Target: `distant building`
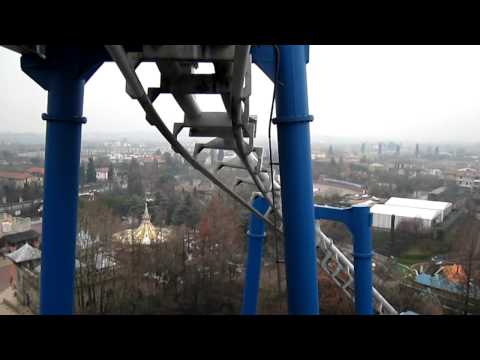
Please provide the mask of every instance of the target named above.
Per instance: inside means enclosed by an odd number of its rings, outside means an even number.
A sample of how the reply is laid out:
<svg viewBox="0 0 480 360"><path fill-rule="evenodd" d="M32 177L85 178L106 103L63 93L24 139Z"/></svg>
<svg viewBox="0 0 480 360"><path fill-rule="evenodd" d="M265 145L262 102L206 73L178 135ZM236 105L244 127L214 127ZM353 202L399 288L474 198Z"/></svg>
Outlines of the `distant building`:
<svg viewBox="0 0 480 360"><path fill-rule="evenodd" d="M96 171L96 180L99 181L108 181L109 172L109 168L97 168Z"/></svg>
<svg viewBox="0 0 480 360"><path fill-rule="evenodd" d="M439 152L439 156L441 157L448 158L452 158L453 156L453 154L449 152L443 151L441 152Z"/></svg>
<svg viewBox="0 0 480 360"><path fill-rule="evenodd" d="M442 177L443 174L441 170L439 169L431 169L426 172L430 175L438 177Z"/></svg>
<svg viewBox="0 0 480 360"><path fill-rule="evenodd" d="M43 179L44 177L44 168L38 167L34 167L27 169L25 172L29 174L33 177L39 179Z"/></svg>
<svg viewBox="0 0 480 360"><path fill-rule="evenodd" d="M18 153L18 157L27 158L39 158L44 159L45 157L45 153L42 149L41 151L33 151L21 153Z"/></svg>
<svg viewBox="0 0 480 360"><path fill-rule="evenodd" d="M19 244L22 245L26 242L28 242L32 245L37 243L39 235L37 232L35 236L31 236L33 233L28 233L31 229L31 218L26 218L14 217L6 213L0 213L0 252L4 253L13 251L17 248ZM17 234L24 234L19 236L12 236ZM23 239L25 240L26 236L26 241L21 240Z"/></svg>
<svg viewBox="0 0 480 360"><path fill-rule="evenodd" d="M34 180L33 176L28 173L24 172L10 172L0 171L0 183L4 185L7 185L12 186L17 189L22 189L25 185L26 184L31 182Z"/></svg>
<svg viewBox="0 0 480 360"><path fill-rule="evenodd" d="M386 205L401 206L411 208L425 209L434 210L438 210L440 213L440 221L444 221L445 218L449 215L452 210L452 203L448 202L433 201L416 199L402 198L396 197L392 197L384 204Z"/></svg>
<svg viewBox="0 0 480 360"><path fill-rule="evenodd" d="M456 183L458 186L471 189L480 187L480 178L477 170L472 168L461 168L463 169L458 169L456 175Z"/></svg>
<svg viewBox="0 0 480 360"><path fill-rule="evenodd" d="M327 154L323 152L319 153L312 153L311 155L311 159L314 160L323 160L327 159Z"/></svg>
<svg viewBox="0 0 480 360"><path fill-rule="evenodd" d="M6 213L0 213L0 238L5 235L30 230L31 228L31 219L29 218L14 217Z"/></svg>
<svg viewBox="0 0 480 360"><path fill-rule="evenodd" d="M373 216L372 227L384 230L391 230L392 224L395 230L402 222L419 222L423 230L430 230L434 223L439 220L440 213L438 210L422 209L380 204L375 204L370 210Z"/></svg>
<svg viewBox="0 0 480 360"><path fill-rule="evenodd" d="M369 170L372 171L384 170L385 168L386 167L382 164L378 163L373 163L369 165Z"/></svg>
<svg viewBox="0 0 480 360"><path fill-rule="evenodd" d="M0 248L5 248L9 251L14 251L26 244L30 244L31 246L38 247L39 245L39 239L40 235L34 230L30 230L26 231L6 235L0 238Z"/></svg>
<svg viewBox="0 0 480 360"><path fill-rule="evenodd" d="M41 250L26 244L20 248L13 252L6 255L15 265L11 276L13 280L13 286L16 290L18 302L22 305L27 307L36 315L39 310L39 304L41 265ZM83 291L85 296L75 296L76 302L76 308L78 309L82 301L83 297L87 297L87 303L90 296L95 297L100 295L100 291L104 291L111 292L114 288L115 272L117 264L111 255L101 251L94 253L92 258L88 257L92 264L75 259L75 263L76 277L75 282L77 295ZM92 293L87 294L83 287L88 287L89 291L93 290ZM88 267L89 271L80 271Z"/></svg>
<svg viewBox="0 0 480 360"><path fill-rule="evenodd" d="M175 186L175 188L174 188L176 192L183 192L192 193L195 191L201 193L209 193L213 191L214 187L211 182L202 182L201 180L195 179L190 182L191 181L185 181Z"/></svg>
<svg viewBox="0 0 480 360"><path fill-rule="evenodd" d="M35 276L34 272L34 268L40 264L41 258L41 252L38 248L32 247L27 243L18 249L6 255L15 265L15 266L11 275L12 285L16 290L16 295L19 303L31 309L34 313L38 311L39 303L39 286L38 277Z"/></svg>
<svg viewBox="0 0 480 360"><path fill-rule="evenodd" d="M372 227L385 230L391 230L392 226L396 229L401 222L417 222L423 230L429 231L435 224L442 223L452 210L452 204L447 202L430 201L426 200L402 198L392 197L383 204L377 204L370 208L373 215L373 220Z"/></svg>

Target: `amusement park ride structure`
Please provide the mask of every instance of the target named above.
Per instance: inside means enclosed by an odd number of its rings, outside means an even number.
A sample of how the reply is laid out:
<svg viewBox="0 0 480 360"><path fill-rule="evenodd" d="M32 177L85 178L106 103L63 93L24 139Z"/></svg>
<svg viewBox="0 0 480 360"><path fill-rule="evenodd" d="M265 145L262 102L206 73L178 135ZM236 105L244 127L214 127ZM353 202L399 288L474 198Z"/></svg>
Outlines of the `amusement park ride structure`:
<svg viewBox="0 0 480 360"><path fill-rule="evenodd" d="M318 266L324 269L354 302L357 314L398 314L373 286L372 271L371 215L368 207L334 208L314 204L309 124L313 119L308 110L306 65L309 59L309 47L301 45L258 46L242 45L110 45L104 46L3 45L21 54L21 69L48 92L47 112L41 116L47 123L45 163L44 206L40 314L72 314L74 307L75 242L76 237L81 128L86 121L83 112L84 85L104 62L114 61L126 80L126 93L143 108L148 122L159 130L175 151L217 186L252 212L248 234L248 249L242 314L256 314L261 271L262 251L266 225L274 232L283 233L289 314L319 314ZM251 63L259 67L275 84L276 117L273 121L277 128L280 177L264 167L263 148L254 146L257 118L249 114ZM237 180L255 188L250 202L242 198L196 160L198 153L207 148L234 151L236 159L217 163L216 171L229 167L244 169L250 177ZM343 222L352 233L354 242L353 264L319 228L319 218ZM154 99L165 93L172 94L184 113L184 122L174 124L173 132L166 126L153 106ZM134 70L143 62L155 62L160 73L160 87L144 89ZM221 94L226 112L202 112L194 98L195 94ZM190 128L189 136L214 138L206 143L197 143L192 155L176 138L183 128ZM196 74L191 71L200 62L214 63L215 74Z"/></svg>

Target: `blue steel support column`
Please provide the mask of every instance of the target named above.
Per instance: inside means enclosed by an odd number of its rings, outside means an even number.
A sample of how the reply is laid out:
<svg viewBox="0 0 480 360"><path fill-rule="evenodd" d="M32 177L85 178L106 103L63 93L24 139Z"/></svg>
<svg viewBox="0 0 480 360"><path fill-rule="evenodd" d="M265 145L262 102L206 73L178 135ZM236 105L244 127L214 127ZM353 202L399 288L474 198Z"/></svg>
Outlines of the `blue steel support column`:
<svg viewBox="0 0 480 360"><path fill-rule="evenodd" d="M244 291L243 298L242 314L247 315L252 315L256 314L261 273L262 251L265 234L265 223L256 214L252 213L250 218L249 229L247 233L248 237L248 248ZM254 198L252 206L261 213L265 214L269 207L268 202L261 196L258 195Z"/></svg>
<svg viewBox="0 0 480 360"><path fill-rule="evenodd" d="M82 117L84 86L88 79L102 63L97 59L82 57L78 49L63 48L47 49L47 61L31 56L21 56L22 70L48 91L48 99L47 114L43 114L42 118L47 121L45 160L43 235L42 245L40 303L40 314L72 314L74 310L75 262L75 250L77 227L77 215L81 137L81 126L86 120Z"/></svg>
<svg viewBox="0 0 480 360"><path fill-rule="evenodd" d="M304 46L280 46L280 63L278 92L276 104L277 117L274 121L277 125L283 215L285 243L285 255L288 297L288 308L290 314L319 314L319 301L315 241L313 192L309 123L313 118L309 116L306 75L306 52Z"/></svg>
<svg viewBox="0 0 480 360"><path fill-rule="evenodd" d="M368 206L354 206L350 208L339 208L314 205L315 218L318 220L322 219L342 222L348 227L353 236L354 258L354 275L355 297L355 308L357 314L369 315L373 313L373 293L372 270L372 246L371 233L372 215Z"/></svg>
<svg viewBox="0 0 480 360"><path fill-rule="evenodd" d="M355 300L355 305L356 313L362 315L373 315L373 291L372 268L372 254L371 219L370 208L367 206L353 206L351 209L351 214L350 229L353 235L354 259Z"/></svg>
<svg viewBox="0 0 480 360"><path fill-rule="evenodd" d="M45 164L44 211L40 305L40 314L71 314L74 309L75 248L79 177L79 166L81 139L81 119L83 103L84 80L63 81L61 75L54 77L48 96L48 116L43 118L47 120Z"/></svg>

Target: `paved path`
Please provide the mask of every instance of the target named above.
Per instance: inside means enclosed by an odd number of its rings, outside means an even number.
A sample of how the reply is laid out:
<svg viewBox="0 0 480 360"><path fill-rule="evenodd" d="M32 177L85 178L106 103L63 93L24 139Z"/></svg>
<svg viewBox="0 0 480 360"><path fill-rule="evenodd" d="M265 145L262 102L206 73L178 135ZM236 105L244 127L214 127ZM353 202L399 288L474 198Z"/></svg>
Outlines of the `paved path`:
<svg viewBox="0 0 480 360"><path fill-rule="evenodd" d="M0 315L20 315L10 307L3 302L3 299L6 298L10 300L16 301L13 296L13 290L9 288L0 293Z"/></svg>
<svg viewBox="0 0 480 360"><path fill-rule="evenodd" d="M8 259L4 257L0 256L0 268L1 268L7 265L10 265L12 262Z"/></svg>
<svg viewBox="0 0 480 360"><path fill-rule="evenodd" d="M10 260L4 258L0 258L0 292L1 292L10 286L10 277L12 276L13 268L14 266Z"/></svg>
<svg viewBox="0 0 480 360"><path fill-rule="evenodd" d="M6 305L2 303L0 303L0 316L5 315L18 315L17 313L13 311L10 307Z"/></svg>
<svg viewBox="0 0 480 360"><path fill-rule="evenodd" d="M15 306L18 306L17 300L14 294L14 290L10 286L10 280L12 268L14 266L10 260L4 258L0 258L0 315L31 315L31 312L23 307L19 306L20 312L16 311L2 301L5 299Z"/></svg>
<svg viewBox="0 0 480 360"><path fill-rule="evenodd" d="M10 287L9 287L0 293L0 315L33 315L31 311L27 308L19 305L15 296L14 295L14 290ZM3 299L6 299L18 309L16 310L12 309L12 308L4 303Z"/></svg>

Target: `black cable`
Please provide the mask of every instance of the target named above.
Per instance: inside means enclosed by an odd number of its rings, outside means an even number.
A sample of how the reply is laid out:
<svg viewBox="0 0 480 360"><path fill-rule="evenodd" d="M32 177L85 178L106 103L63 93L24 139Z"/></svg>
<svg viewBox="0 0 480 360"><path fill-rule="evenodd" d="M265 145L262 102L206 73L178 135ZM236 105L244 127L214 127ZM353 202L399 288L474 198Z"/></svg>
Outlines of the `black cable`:
<svg viewBox="0 0 480 360"><path fill-rule="evenodd" d="M275 61L276 65L275 69L273 94L270 114L268 132L269 152L270 168L271 188L272 194L273 214L273 218L274 228L277 228L277 216L276 209L275 192L273 170L273 159L272 148L271 131L273 119L273 111L277 92L279 72L280 58L280 50L278 46L274 44L275 56ZM275 248L275 260L277 269L277 273L278 289L281 293L281 282L279 270L279 253L278 240L277 235L275 230L273 233Z"/></svg>
<svg viewBox="0 0 480 360"><path fill-rule="evenodd" d="M241 112L240 103L233 101L233 97L229 103L225 103L227 110L232 118L232 130L233 134L237 147L237 155L241 160L244 164L246 169L250 175L254 183L262 194L264 198L268 203L269 207L271 207L275 212L278 211L274 207L273 203L269 198L267 192L264 187L260 178L255 172L251 166L248 160L248 155L244 152L244 147L242 131L242 127L240 123Z"/></svg>

